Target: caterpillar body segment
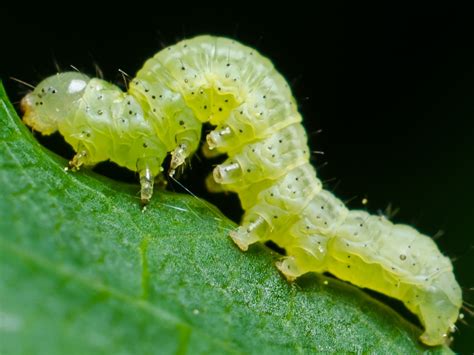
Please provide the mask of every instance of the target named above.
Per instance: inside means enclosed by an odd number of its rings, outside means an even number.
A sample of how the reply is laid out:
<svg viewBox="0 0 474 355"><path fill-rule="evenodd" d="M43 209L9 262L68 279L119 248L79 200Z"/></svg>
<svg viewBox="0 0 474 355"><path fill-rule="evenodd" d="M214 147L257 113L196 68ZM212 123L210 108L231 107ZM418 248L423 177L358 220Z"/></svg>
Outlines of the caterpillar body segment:
<svg viewBox="0 0 474 355"><path fill-rule="evenodd" d="M457 319L462 302L462 291L454 277L452 265L449 259L441 254L431 238L421 234L409 226L393 224L383 217L369 215L364 211L342 211L334 221L340 220L327 228L320 214L313 209L314 214L304 216L295 223L289 232L289 236L279 244L286 249L288 255L276 266L290 281L308 272L329 272L339 278L350 282L358 286L371 289L401 300L409 310L418 315L425 330L420 340L429 345L436 345L447 341Z"/></svg>

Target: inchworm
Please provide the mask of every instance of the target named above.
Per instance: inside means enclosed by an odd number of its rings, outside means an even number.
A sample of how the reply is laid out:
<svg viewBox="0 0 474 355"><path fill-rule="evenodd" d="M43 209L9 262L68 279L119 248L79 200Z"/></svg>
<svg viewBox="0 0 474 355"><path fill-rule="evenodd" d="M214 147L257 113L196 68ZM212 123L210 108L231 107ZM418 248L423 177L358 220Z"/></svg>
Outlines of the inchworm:
<svg viewBox="0 0 474 355"><path fill-rule="evenodd" d="M462 302L461 290L455 279L450 259L442 255L432 239L406 225L394 224L385 218L371 215L363 211L349 211L339 199L323 188L309 159L310 154L301 116L286 80L275 70L271 62L252 49L230 39L208 36L200 36L163 49L148 61L131 82L127 94L111 83L76 72L59 73L44 80L22 100L23 121L44 135L59 131L77 153L69 164L74 169L108 160L139 173L142 202L147 203L152 196L154 179L161 174L163 161L169 152L172 156L169 172L171 176L198 148L203 123L207 122L216 127L208 135L204 151L207 156L227 154L227 160L215 168L212 175L206 180L210 192L232 191L238 194L245 213L241 225L229 234L242 251L255 242L271 240L286 250L287 256L276 265L287 278L292 280L307 272L329 272L358 286L372 289L403 301L407 308L418 316L425 329L420 340L429 345L443 344L454 327Z"/></svg>

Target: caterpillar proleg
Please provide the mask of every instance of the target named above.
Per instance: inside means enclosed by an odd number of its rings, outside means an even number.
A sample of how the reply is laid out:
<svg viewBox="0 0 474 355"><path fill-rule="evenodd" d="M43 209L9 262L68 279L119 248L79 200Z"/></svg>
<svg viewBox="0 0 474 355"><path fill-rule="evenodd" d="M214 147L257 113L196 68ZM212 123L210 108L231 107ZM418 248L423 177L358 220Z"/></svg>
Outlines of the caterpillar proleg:
<svg viewBox="0 0 474 355"><path fill-rule="evenodd" d="M290 281L308 272L329 272L358 286L372 289L401 300L419 318L425 329L420 340L429 346L445 343L458 318L462 300L461 290L455 279L450 259L443 256L432 239L406 225L394 224L383 217L370 215L364 211L350 210L334 195L323 188L309 159L310 154L301 116L286 80L276 71L271 62L253 49L225 37L199 36L165 48L148 61L132 80L126 93L108 82L76 72L59 73L44 80L22 100L23 119L26 124L45 135L59 131L77 153L70 162L71 168L76 169L109 160L139 173L142 203L148 202L152 196L154 180L163 172L162 164L167 155L171 153L170 176L198 149L202 125L207 122L216 127L207 136L204 152L209 156L227 154L227 160L216 167L206 181L210 191L231 191L237 193L245 212L240 226L229 235L243 251L253 243L271 240L286 250L287 255L276 266Z"/></svg>

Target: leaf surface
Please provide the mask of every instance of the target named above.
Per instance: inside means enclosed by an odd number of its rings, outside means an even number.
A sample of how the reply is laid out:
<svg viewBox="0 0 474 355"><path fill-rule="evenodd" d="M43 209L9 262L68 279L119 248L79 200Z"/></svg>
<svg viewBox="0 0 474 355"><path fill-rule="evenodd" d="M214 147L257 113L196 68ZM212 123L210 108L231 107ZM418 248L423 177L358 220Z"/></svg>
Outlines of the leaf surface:
<svg viewBox="0 0 474 355"><path fill-rule="evenodd" d="M145 213L139 208L138 185L129 185L113 181L86 170L74 173L65 171L66 161L41 146L21 122L0 85L0 354L59 354L105 353L109 354L260 353L368 352L405 354L427 351L449 353L447 348L425 348L416 340L421 331L403 319L395 312L357 288L323 275L306 275L293 284L288 284L273 266L279 255L262 246L253 247L246 254L239 251L228 237L228 230L236 226L205 201L164 191L157 191Z"/></svg>

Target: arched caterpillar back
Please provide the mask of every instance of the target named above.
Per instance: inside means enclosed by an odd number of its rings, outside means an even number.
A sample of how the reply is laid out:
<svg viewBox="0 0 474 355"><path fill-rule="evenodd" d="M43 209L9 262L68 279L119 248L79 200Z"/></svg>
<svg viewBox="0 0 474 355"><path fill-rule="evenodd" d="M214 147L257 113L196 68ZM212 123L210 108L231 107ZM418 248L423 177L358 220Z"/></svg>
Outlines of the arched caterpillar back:
<svg viewBox="0 0 474 355"><path fill-rule="evenodd" d="M126 94L110 83L78 73L61 73L46 79L21 101L25 123L44 134L59 131L77 152L69 165L74 169L109 159L140 174L141 198L145 204L152 196L154 179L162 173L162 163L169 152L172 156L169 174L173 174L198 148L203 123L208 122L217 127L207 135L206 155L228 154L227 160L215 168L206 183L211 191L233 191L239 195L245 214L239 228L231 233L231 237L243 251L254 242L272 240L287 250L287 255L277 266L290 281L308 271L329 272L356 285L373 289L403 301L410 310L418 315L425 328L420 340L429 345L443 344L457 319L462 301L461 290L454 277L450 260L442 255L432 240L406 225L395 225L383 217L372 216L363 211L349 211L340 200L324 189L310 162L306 136L295 101L285 80L274 68L271 62L252 49L229 39L207 36L200 36L164 49L148 60L132 81Z"/></svg>

